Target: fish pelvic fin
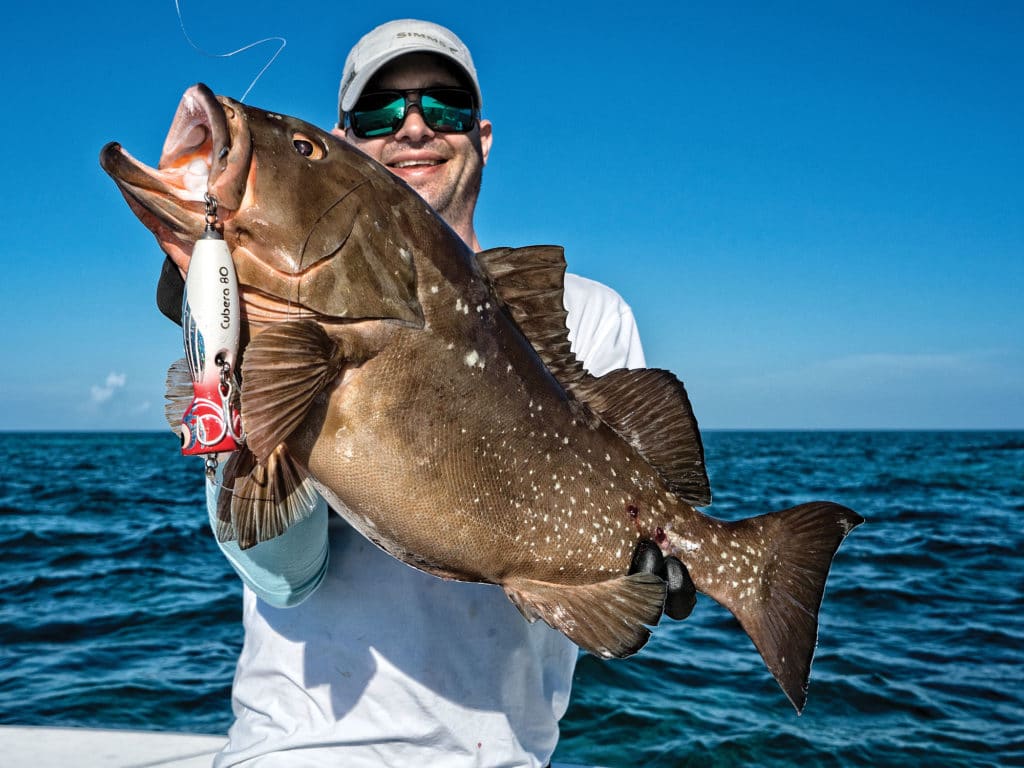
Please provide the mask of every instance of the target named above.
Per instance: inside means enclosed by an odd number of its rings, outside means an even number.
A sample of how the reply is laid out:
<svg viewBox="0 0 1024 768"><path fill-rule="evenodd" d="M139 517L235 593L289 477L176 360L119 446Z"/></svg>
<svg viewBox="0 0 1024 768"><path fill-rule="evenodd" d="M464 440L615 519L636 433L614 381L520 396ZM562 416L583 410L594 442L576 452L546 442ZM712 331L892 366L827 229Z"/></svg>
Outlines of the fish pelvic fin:
<svg viewBox="0 0 1024 768"><path fill-rule="evenodd" d="M848 508L829 502L812 502L777 512L731 523L724 523L715 536L718 541L717 552L702 544L702 550L709 550L705 565L694 559L689 571L698 589L713 598L733 613L754 643L770 671L799 714L805 706L811 665L817 642L819 611L832 559L847 534L864 519Z"/></svg>
<svg viewBox="0 0 1024 768"><path fill-rule="evenodd" d="M241 415L247 444L259 463L266 464L273 451L295 431L307 415L316 397L335 380L346 360L341 348L318 324L310 320L277 323L258 334L246 347L242 364Z"/></svg>
<svg viewBox="0 0 1024 768"><path fill-rule="evenodd" d="M503 583L505 593L531 624L539 618L568 637L582 649L602 658L622 658L632 655L645 645L651 633L645 625L656 625L660 619L666 595L666 583L658 577L644 572L600 582L582 585L566 585L521 578L510 578Z"/></svg>
<svg viewBox="0 0 1024 768"><path fill-rule="evenodd" d="M281 444L270 454L265 464L258 463L252 452L244 448L232 453L224 467L223 484L218 500L216 527L215 535L220 542L235 540L242 550L281 535L292 525L308 517L317 504L317 494L311 480L297 463L289 456L286 446Z"/></svg>

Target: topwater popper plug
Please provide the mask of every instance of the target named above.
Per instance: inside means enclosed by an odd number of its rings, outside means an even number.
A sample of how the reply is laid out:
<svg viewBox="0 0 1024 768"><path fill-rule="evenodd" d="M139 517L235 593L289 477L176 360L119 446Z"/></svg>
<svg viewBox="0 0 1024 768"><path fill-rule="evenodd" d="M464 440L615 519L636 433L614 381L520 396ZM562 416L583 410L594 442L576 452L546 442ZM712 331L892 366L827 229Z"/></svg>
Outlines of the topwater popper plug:
<svg viewBox="0 0 1024 768"><path fill-rule="evenodd" d="M216 200L207 194L206 224L203 234L195 243L185 282L182 307L182 322L185 353L193 385L194 396L182 419L182 454L187 455L204 455L237 450L244 441L238 404L238 388L235 371L239 342L240 311L238 283L230 251L221 234L215 227L217 216Z"/></svg>

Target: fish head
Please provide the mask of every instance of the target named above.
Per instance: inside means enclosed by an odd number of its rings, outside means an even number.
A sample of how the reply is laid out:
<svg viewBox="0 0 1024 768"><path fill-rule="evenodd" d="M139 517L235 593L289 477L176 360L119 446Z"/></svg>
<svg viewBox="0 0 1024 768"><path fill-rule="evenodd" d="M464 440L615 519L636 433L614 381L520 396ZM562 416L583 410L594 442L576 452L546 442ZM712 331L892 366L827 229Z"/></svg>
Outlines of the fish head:
<svg viewBox="0 0 1024 768"><path fill-rule="evenodd" d="M422 311L417 300L413 246L429 230L437 230L437 217L413 191L364 154L337 137L297 118L255 108L214 93L201 83L185 91L172 122L157 167L151 168L134 158L115 141L103 147L100 164L115 181L133 212L155 236L160 246L183 273L187 272L193 247L207 223L207 195L216 201L216 223L231 251L243 297L243 312L254 322L306 316L351 319L384 318L422 324Z"/></svg>

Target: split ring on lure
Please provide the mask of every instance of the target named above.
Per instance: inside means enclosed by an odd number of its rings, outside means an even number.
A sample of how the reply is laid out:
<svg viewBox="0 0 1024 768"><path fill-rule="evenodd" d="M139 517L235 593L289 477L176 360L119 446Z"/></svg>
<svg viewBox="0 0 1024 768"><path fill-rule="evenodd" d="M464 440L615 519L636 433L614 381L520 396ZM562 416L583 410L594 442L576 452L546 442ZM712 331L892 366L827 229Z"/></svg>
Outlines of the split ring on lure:
<svg viewBox="0 0 1024 768"><path fill-rule="evenodd" d="M244 441L239 410L237 404L235 371L239 340L240 309L237 279L229 248L213 224L216 219L216 201L208 196L207 224L201 238L196 241L186 277L182 308L182 322L185 353L193 384L194 396L182 419L182 454L201 455L237 450Z"/></svg>

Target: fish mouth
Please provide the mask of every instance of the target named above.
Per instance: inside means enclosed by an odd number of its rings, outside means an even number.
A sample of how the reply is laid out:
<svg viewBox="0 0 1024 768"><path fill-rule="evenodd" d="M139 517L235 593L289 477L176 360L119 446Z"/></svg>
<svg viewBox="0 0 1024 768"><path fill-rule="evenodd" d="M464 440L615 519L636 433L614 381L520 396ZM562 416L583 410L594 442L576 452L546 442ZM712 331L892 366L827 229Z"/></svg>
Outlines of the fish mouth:
<svg viewBox="0 0 1024 768"><path fill-rule="evenodd" d="M186 270L193 245L205 226L206 194L216 199L218 219L223 222L239 209L245 191L251 159L251 144L240 105L227 98L218 98L206 85L199 83L186 90L179 104L166 138L157 167L150 167L133 157L117 142L108 143L100 153L100 165L115 181L135 214L156 236L163 249L182 270Z"/></svg>

